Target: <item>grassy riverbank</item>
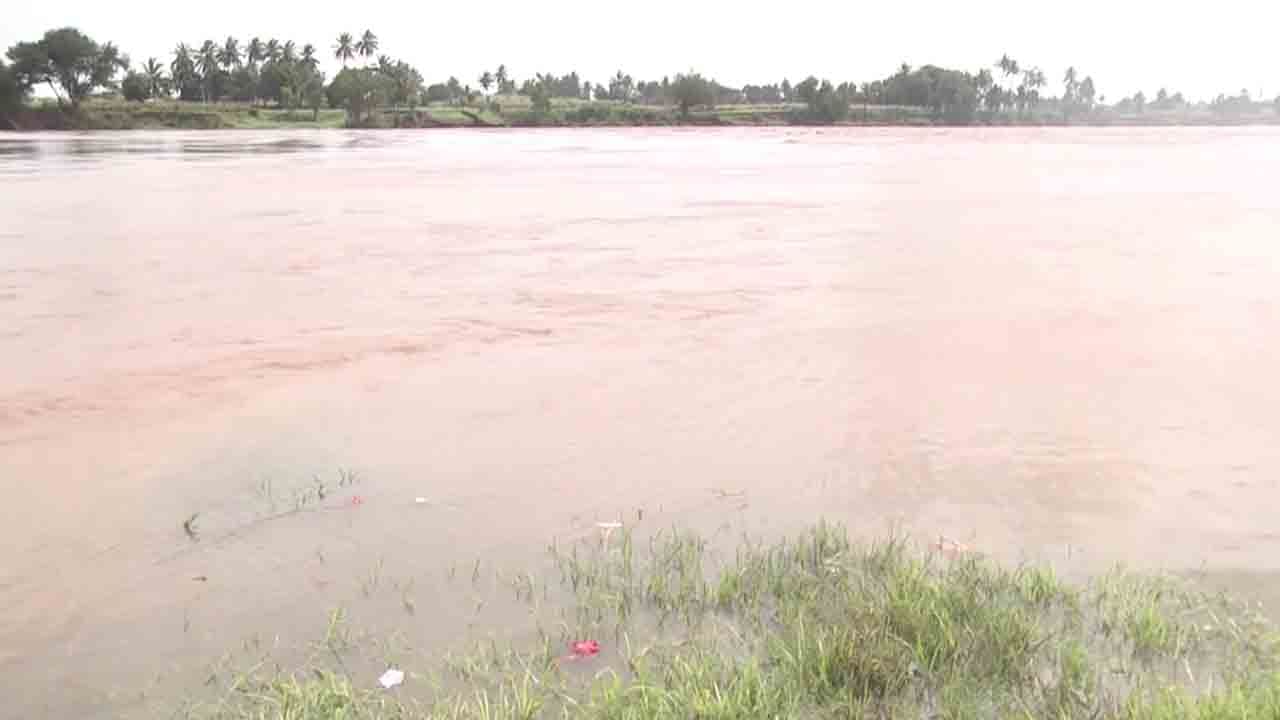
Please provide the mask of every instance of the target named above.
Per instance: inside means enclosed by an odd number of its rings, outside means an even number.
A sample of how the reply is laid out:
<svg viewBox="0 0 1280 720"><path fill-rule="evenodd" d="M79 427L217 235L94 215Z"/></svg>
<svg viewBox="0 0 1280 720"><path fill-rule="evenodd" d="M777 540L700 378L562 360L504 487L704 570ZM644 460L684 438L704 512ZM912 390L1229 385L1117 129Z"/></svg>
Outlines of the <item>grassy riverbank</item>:
<svg viewBox="0 0 1280 720"><path fill-rule="evenodd" d="M559 578L545 586L527 574L510 581L511 590L534 610L545 611L547 598L563 591L559 615L529 648L482 644L473 654L445 656L439 667L408 667L404 686L385 691L342 660L352 647L338 612L311 664L295 670L238 674L218 701L189 708L189 717L298 720L421 718L896 718L1251 718L1280 716L1280 645L1270 625L1244 604L1198 591L1176 579L1113 572L1080 586L1065 582L1047 567L1003 568L955 543L943 542L923 551L898 538L866 546L851 543L842 529L821 525L794 540L767 546L746 542L724 563L699 536L665 532L644 542L623 529L552 550ZM566 658L569 642L599 638L600 655Z"/></svg>
<svg viewBox="0 0 1280 720"><path fill-rule="evenodd" d="M380 109L364 125L381 128L476 127L567 127L699 125L706 126L778 126L815 124L802 104L749 105L741 104L694 110L685 118L672 107L605 101L555 100L549 111L536 113L524 96L503 96L493 103L473 105L433 104L425 107ZM10 128L29 130L243 129L339 128L348 126L346 113L340 109L291 110L244 103L201 103L170 101L131 102L104 98L88 100L75 111L66 111L51 102L39 103L10 119ZM1280 116L1268 111L1227 118L1202 109L1189 108L1176 111L1150 111L1140 115L1103 111L1065 121L1060 115L1042 112L1021 117L1005 114L980 117L974 122L980 125L1148 125L1152 126L1272 124L1280 123ZM933 115L927 108L879 105L855 105L838 125L927 126L951 124Z"/></svg>

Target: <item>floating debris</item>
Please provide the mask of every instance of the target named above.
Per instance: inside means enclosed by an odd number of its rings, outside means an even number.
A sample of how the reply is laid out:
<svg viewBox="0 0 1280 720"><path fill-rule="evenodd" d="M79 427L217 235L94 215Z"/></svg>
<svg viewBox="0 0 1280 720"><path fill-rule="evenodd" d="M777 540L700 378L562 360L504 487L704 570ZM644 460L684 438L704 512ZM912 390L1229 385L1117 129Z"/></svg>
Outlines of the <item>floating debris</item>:
<svg viewBox="0 0 1280 720"><path fill-rule="evenodd" d="M598 642L594 640L584 640L571 643L570 648L570 654L564 658L567 660L576 660L591 657L597 655L600 650L600 646Z"/></svg>
<svg viewBox="0 0 1280 720"><path fill-rule="evenodd" d="M379 677L379 682L384 688L389 689L397 686L403 683L405 675L403 671L394 668L390 668Z"/></svg>
<svg viewBox="0 0 1280 720"><path fill-rule="evenodd" d="M623 527L622 522L596 522L595 525L602 533L602 545L608 545L612 532Z"/></svg>
<svg viewBox="0 0 1280 720"><path fill-rule="evenodd" d="M941 536L939 536L938 540L931 545L932 549L942 554L950 556L956 556L973 552L972 548L964 543Z"/></svg>

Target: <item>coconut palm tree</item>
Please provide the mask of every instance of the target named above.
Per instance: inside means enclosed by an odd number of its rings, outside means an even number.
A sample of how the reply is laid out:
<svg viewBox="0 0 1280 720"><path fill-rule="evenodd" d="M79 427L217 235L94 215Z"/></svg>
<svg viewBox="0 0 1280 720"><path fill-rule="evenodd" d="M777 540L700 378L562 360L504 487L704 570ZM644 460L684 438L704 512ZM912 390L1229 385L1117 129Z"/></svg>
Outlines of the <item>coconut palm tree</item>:
<svg viewBox="0 0 1280 720"><path fill-rule="evenodd" d="M509 79L507 70L504 64L500 64L494 76L497 87L497 92L502 93L507 84Z"/></svg>
<svg viewBox="0 0 1280 720"><path fill-rule="evenodd" d="M188 86L198 78L191 48L184 43L179 43L174 52L174 58L170 65L171 76L174 86L180 97L184 88Z"/></svg>
<svg viewBox="0 0 1280 720"><path fill-rule="evenodd" d="M1078 95L1079 89L1078 74L1074 66L1067 68L1063 79L1064 87L1064 92L1063 99L1068 102L1074 102Z"/></svg>
<svg viewBox="0 0 1280 720"><path fill-rule="evenodd" d="M155 98L165 94L167 78L165 78L163 66L156 58L152 57L147 60L143 66L142 71L147 80L149 96Z"/></svg>
<svg viewBox="0 0 1280 720"><path fill-rule="evenodd" d="M478 81L486 94L487 94L494 81L494 77L489 71L485 71L479 78Z"/></svg>
<svg viewBox="0 0 1280 720"><path fill-rule="evenodd" d="M196 69L201 76L204 101L208 103L212 90L212 85L219 71L218 52L219 48L212 40L206 40L202 45L196 58Z"/></svg>
<svg viewBox="0 0 1280 720"><path fill-rule="evenodd" d="M1080 85L1079 94L1080 99L1087 111L1093 109L1096 94L1096 90L1094 82L1091 76L1086 76Z"/></svg>
<svg viewBox="0 0 1280 720"><path fill-rule="evenodd" d="M237 40L233 37L229 36L222 47L219 51L218 60L222 67L228 72L235 67L241 66L241 54Z"/></svg>
<svg viewBox="0 0 1280 720"><path fill-rule="evenodd" d="M1006 78L1020 74L1021 71L1018 62L1006 54L996 63L995 67L999 69Z"/></svg>
<svg viewBox="0 0 1280 720"><path fill-rule="evenodd" d="M268 61L276 61L280 60L281 54L281 47L279 41L274 38L270 38L267 42L264 48L264 59Z"/></svg>
<svg viewBox="0 0 1280 720"><path fill-rule="evenodd" d="M294 62L297 58L295 41L289 40L283 44L281 51L281 60L288 63Z"/></svg>
<svg viewBox="0 0 1280 720"><path fill-rule="evenodd" d="M977 91L977 97L980 106L985 106L987 97L994 85L992 73L987 69L983 67L974 78L974 86Z"/></svg>
<svg viewBox="0 0 1280 720"><path fill-rule="evenodd" d="M339 35L335 47L335 58L341 61L344 67L354 56L352 37L350 33L343 32Z"/></svg>
<svg viewBox="0 0 1280 720"><path fill-rule="evenodd" d="M264 48L261 39L257 37L253 37L246 46L245 55L245 62L251 67L255 67L258 62L264 59Z"/></svg>
<svg viewBox="0 0 1280 720"><path fill-rule="evenodd" d="M1044 74L1038 67L1024 71L1022 87L1019 87L1020 91L1025 90L1024 98L1026 106L1030 109L1034 109L1039 102L1040 98L1039 90L1046 86L1047 82Z"/></svg>
<svg viewBox="0 0 1280 720"><path fill-rule="evenodd" d="M316 50L313 44L308 43L303 46L301 53L301 63L313 69L315 69L318 65L318 59L315 55Z"/></svg>
<svg viewBox="0 0 1280 720"><path fill-rule="evenodd" d="M376 52L379 46L379 42L377 38L370 30L366 29L355 46L356 52L364 58L371 58Z"/></svg>

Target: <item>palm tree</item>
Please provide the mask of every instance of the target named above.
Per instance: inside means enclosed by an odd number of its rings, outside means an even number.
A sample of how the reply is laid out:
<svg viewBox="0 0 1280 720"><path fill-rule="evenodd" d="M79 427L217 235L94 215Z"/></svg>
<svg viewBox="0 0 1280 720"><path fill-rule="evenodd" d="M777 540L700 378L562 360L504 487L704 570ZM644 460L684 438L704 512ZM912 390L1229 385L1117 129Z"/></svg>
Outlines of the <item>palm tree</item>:
<svg viewBox="0 0 1280 720"><path fill-rule="evenodd" d="M318 65L318 59L315 55L316 48L313 44L308 43L303 46L301 57L301 63L313 69L315 69Z"/></svg>
<svg viewBox="0 0 1280 720"><path fill-rule="evenodd" d="M176 90L181 98L183 89L196 79L195 65L191 48L184 43L179 43L174 52L174 58L170 66L171 76Z"/></svg>
<svg viewBox="0 0 1280 720"><path fill-rule="evenodd" d="M247 45L245 56L245 60L250 67L255 67L256 63L264 59L264 49L262 41L257 37L253 37Z"/></svg>
<svg viewBox="0 0 1280 720"><path fill-rule="evenodd" d="M147 80L149 95L154 98L166 94L165 89L166 79L164 75L163 67L156 58L152 57L147 60L143 66L142 71Z"/></svg>
<svg viewBox="0 0 1280 720"><path fill-rule="evenodd" d="M489 71L485 71L479 78L479 83L485 92L487 94L494 81L494 77Z"/></svg>
<svg viewBox="0 0 1280 720"><path fill-rule="evenodd" d="M1006 78L1020 74L1020 68L1018 62L1005 54L997 63L995 67L1001 70L1003 74Z"/></svg>
<svg viewBox="0 0 1280 720"><path fill-rule="evenodd" d="M377 38L370 30L366 29L355 46L355 51L363 57L368 58L372 57L378 49L379 43Z"/></svg>
<svg viewBox="0 0 1280 720"><path fill-rule="evenodd" d="M281 54L281 49L279 41L274 38L270 38L266 43L264 51L264 59L272 62L280 60Z"/></svg>
<svg viewBox="0 0 1280 720"><path fill-rule="evenodd" d="M351 34L344 32L339 35L337 41L335 48L335 58L340 60L345 68L346 64L354 57L354 54Z"/></svg>
<svg viewBox="0 0 1280 720"><path fill-rule="evenodd" d="M210 40L206 40L202 45L196 60L196 68L202 79L202 88L204 95L204 100L207 104L212 88L212 84L219 70L218 53L218 46Z"/></svg>
<svg viewBox="0 0 1280 720"><path fill-rule="evenodd" d="M99 53L99 62L127 72L129 70L130 60L128 56L121 53L118 47L111 42L106 42L101 47Z"/></svg>
<svg viewBox="0 0 1280 720"><path fill-rule="evenodd" d="M1096 93L1094 82L1091 76L1086 76L1080 85L1079 94L1081 100L1087 110L1092 110Z"/></svg>
<svg viewBox="0 0 1280 720"><path fill-rule="evenodd" d="M508 73L505 64L500 64L496 72L494 77L497 87L497 91L499 94L503 92L508 82Z"/></svg>
<svg viewBox="0 0 1280 720"><path fill-rule="evenodd" d="M985 106L987 97L994 85L992 73L988 69L984 68L977 73L974 79L974 84L980 106Z"/></svg>
<svg viewBox="0 0 1280 720"><path fill-rule="evenodd" d="M224 46L219 50L218 59L219 62L225 70L229 71L234 67L238 67L241 63L241 55L237 40L233 37L229 36L226 40Z"/></svg>
<svg viewBox="0 0 1280 720"><path fill-rule="evenodd" d="M289 40L284 43L281 52L281 60L287 63L296 61L296 46L293 40Z"/></svg>
<svg viewBox="0 0 1280 720"><path fill-rule="evenodd" d="M1064 100L1073 103L1079 91L1078 74L1073 65L1067 69L1064 75Z"/></svg>
<svg viewBox="0 0 1280 720"><path fill-rule="evenodd" d="M1073 108L1078 103L1080 85L1078 81L1078 75L1076 70L1073 65L1067 69L1063 77L1064 89L1062 99L1064 119L1068 119Z"/></svg>
<svg viewBox="0 0 1280 720"><path fill-rule="evenodd" d="M1043 72L1038 67L1024 71L1022 87L1019 88L1020 92L1025 90L1024 98L1024 102L1026 106L1032 109L1038 104L1040 98L1039 90L1045 86L1047 82Z"/></svg>

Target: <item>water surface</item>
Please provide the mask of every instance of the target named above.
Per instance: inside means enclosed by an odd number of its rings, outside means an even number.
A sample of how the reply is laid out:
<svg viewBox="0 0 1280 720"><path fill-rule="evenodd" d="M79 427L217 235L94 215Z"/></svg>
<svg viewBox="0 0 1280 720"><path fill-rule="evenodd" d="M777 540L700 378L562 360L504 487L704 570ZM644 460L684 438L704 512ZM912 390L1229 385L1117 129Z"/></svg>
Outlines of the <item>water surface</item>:
<svg viewBox="0 0 1280 720"><path fill-rule="evenodd" d="M928 538L941 533L1007 560L1035 559L1093 570L1117 561L1170 570L1205 568L1264 587L1280 567L1280 373L1279 133L1276 129L813 130L762 129L0 135L0 675L11 717L108 717L151 712L184 692L185 673L253 634L287 643L315 633L332 607L380 607L362 591L371 569L416 581L416 616L399 619L425 648L455 640L461 612L434 581L449 564L477 559L521 568L552 538L590 532L592 521L645 514L645 522L772 534L828 517L869 536L896 526ZM338 488L338 467L357 472L358 483ZM181 525L197 513L198 542Z"/></svg>

